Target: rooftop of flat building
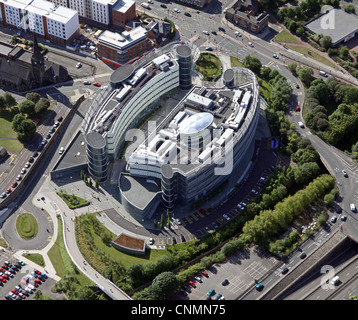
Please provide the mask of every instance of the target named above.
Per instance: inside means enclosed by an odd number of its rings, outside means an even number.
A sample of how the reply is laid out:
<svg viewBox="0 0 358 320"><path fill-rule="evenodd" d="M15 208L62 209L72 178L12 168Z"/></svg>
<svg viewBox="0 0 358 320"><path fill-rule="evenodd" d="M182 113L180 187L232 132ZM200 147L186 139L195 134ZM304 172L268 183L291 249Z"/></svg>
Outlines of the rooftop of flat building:
<svg viewBox="0 0 358 320"><path fill-rule="evenodd" d="M135 2L136 1L130 0L119 0L115 5L112 10L113 10L125 13Z"/></svg>

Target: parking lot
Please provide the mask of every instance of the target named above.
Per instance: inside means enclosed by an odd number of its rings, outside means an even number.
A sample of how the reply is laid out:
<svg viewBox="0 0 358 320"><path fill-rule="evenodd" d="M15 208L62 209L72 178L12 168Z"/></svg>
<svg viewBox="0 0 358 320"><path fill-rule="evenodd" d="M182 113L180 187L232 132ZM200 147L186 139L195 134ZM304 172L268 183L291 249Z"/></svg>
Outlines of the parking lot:
<svg viewBox="0 0 358 320"><path fill-rule="evenodd" d="M272 268L277 264L277 260L268 252L256 246L251 246L252 247L239 251L223 263L213 265L206 271L208 276L199 275L202 281L202 283L195 279L191 279L194 283L196 287L190 287L191 292L186 295L179 291L172 296L171 300L206 300L208 296L207 293L214 288L215 292L211 297L213 300L219 294L223 295L225 300L234 300L247 290L255 286L255 280L260 280ZM227 285L222 285L222 283L226 278L228 281ZM188 283L185 287L189 287Z"/></svg>
<svg viewBox="0 0 358 320"><path fill-rule="evenodd" d="M5 278L6 272L2 272L0 277L4 277L6 281L0 280L0 299L17 300L34 300L35 291L40 290L45 295L54 297L55 298L60 298L60 295L55 294L51 293L51 289L56 281L50 278L45 279L44 276L41 281L38 274L37 276L34 268L26 264L21 265L21 269L19 269L13 273L9 271L11 268L10 266L18 263L18 260L15 259L3 252L1 252L0 259L0 265L1 271L7 271L7 277ZM33 285L33 290L30 289L31 285ZM28 286L28 291L24 290ZM3 267L7 265L7 269ZM35 282L39 283L35 286ZM23 281L28 278L28 281ZM11 297L6 299L6 296ZM38 279L36 282L34 279ZM12 293L10 296L10 291Z"/></svg>

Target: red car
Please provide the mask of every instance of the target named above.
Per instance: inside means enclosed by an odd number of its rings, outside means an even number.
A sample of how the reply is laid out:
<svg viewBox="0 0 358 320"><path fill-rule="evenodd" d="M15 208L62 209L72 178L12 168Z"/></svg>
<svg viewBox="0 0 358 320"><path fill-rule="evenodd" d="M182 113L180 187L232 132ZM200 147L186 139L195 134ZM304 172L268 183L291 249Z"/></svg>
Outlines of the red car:
<svg viewBox="0 0 358 320"><path fill-rule="evenodd" d="M1 267L2 268L7 270L8 268L8 266L4 264L2 264Z"/></svg>
<svg viewBox="0 0 358 320"><path fill-rule="evenodd" d="M18 295L18 291L16 289L12 289L12 292L17 295Z"/></svg>
<svg viewBox="0 0 358 320"><path fill-rule="evenodd" d="M195 288L196 286L196 284L192 281L187 282L189 283L189 285Z"/></svg>
<svg viewBox="0 0 358 320"><path fill-rule="evenodd" d="M1 276L0 279L1 282L6 283L6 279L5 278Z"/></svg>
<svg viewBox="0 0 358 320"><path fill-rule="evenodd" d="M206 277L208 277L208 275L206 271L202 270L201 273L203 275Z"/></svg>
<svg viewBox="0 0 358 320"><path fill-rule="evenodd" d="M39 275L42 273L38 270L36 269L35 269L34 272Z"/></svg>
<svg viewBox="0 0 358 320"><path fill-rule="evenodd" d="M94 82L93 85L97 87L100 87L102 85L100 83L96 82Z"/></svg>
<svg viewBox="0 0 358 320"><path fill-rule="evenodd" d="M200 213L204 214L206 213L205 209L200 209L199 212L202 212Z"/></svg>
<svg viewBox="0 0 358 320"><path fill-rule="evenodd" d="M296 111L300 111L300 107L298 106L296 106Z"/></svg>
<svg viewBox="0 0 358 320"><path fill-rule="evenodd" d="M11 187L14 188L17 186L17 181L14 181Z"/></svg>

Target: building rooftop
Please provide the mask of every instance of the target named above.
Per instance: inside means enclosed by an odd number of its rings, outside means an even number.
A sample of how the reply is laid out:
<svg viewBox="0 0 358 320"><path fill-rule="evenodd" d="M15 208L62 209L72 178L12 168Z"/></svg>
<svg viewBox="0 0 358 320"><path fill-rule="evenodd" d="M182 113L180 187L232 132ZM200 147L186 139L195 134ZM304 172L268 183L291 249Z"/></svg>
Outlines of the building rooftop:
<svg viewBox="0 0 358 320"><path fill-rule="evenodd" d="M345 37L358 30L358 16L354 14L350 14L340 9L333 8L327 12L312 20L305 24L305 27L312 32L316 34L322 34L325 36L330 36L332 39L332 44L335 44L343 40Z"/></svg>
<svg viewBox="0 0 358 320"><path fill-rule="evenodd" d="M43 0L33 0L26 8L29 12L43 16L46 16L46 19L51 19L59 22L64 23L68 22L72 17L78 14L77 11L63 6L58 6L51 2Z"/></svg>
<svg viewBox="0 0 358 320"><path fill-rule="evenodd" d="M121 0L116 3L117 4L113 7L112 11L113 10L125 13L135 2L136 1L130 0Z"/></svg>
<svg viewBox="0 0 358 320"><path fill-rule="evenodd" d="M31 0L0 0L0 2L1 2L7 5L20 9L24 9L33 1Z"/></svg>
<svg viewBox="0 0 358 320"><path fill-rule="evenodd" d="M122 34L121 34L107 30L102 33L98 39L99 43L100 43L113 47L117 49L123 49L134 42L146 37L147 35L147 30L144 28L140 26L137 27L129 31L123 31Z"/></svg>

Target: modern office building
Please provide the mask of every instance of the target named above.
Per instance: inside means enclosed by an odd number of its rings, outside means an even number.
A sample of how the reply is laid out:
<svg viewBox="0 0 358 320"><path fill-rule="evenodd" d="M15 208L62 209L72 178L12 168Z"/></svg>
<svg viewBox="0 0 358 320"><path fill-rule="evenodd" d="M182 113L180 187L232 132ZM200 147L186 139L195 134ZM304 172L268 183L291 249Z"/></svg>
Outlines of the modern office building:
<svg viewBox="0 0 358 320"><path fill-rule="evenodd" d="M79 33L79 26L78 13L74 10L62 6L56 5L51 2L43 0L0 0L0 6L3 25L16 29L18 31L22 30L26 31L35 32L36 34L57 44L64 45L71 42Z"/></svg>
<svg viewBox="0 0 358 320"><path fill-rule="evenodd" d="M140 26L128 31L124 31L121 33L113 32L106 30L99 36L98 41L97 52L98 58L105 62L119 67L140 58L143 55L153 49L153 43L148 37L148 33L146 29L141 26Z"/></svg>
<svg viewBox="0 0 358 320"><path fill-rule="evenodd" d="M136 62L117 69L111 76L111 90L102 106L91 116L87 115L82 128L86 133L95 132L103 136L106 142L106 149L108 160L113 161L119 157L125 157L127 162L126 169L120 174L119 181L120 198L123 206L133 217L139 220L151 215L161 203L169 211L175 210L176 201L187 203L195 201L208 194L225 181L233 170L244 172L252 158L254 139L259 116L259 86L255 75L248 69L239 67L231 69L230 88L224 85L217 87L206 87L193 85L190 78L194 75L195 63L200 54L199 48L188 42L183 41L169 44L158 50L154 51ZM137 128L145 118L160 106L161 97L170 97L179 90L182 94L182 98L169 112L160 123L156 124L145 136ZM136 141L129 151L123 148L128 141Z"/></svg>

